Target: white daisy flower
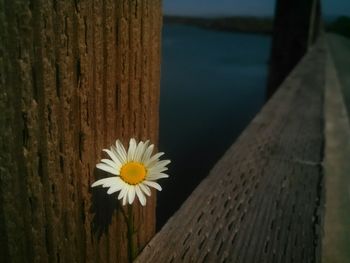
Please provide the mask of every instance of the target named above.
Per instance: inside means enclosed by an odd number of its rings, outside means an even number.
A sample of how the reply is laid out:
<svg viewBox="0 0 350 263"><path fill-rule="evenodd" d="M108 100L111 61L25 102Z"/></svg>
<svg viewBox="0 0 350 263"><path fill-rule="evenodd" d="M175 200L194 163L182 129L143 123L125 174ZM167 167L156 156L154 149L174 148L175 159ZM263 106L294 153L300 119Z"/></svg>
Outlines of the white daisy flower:
<svg viewBox="0 0 350 263"><path fill-rule="evenodd" d="M151 196L150 186L160 191L162 190L161 186L155 181L161 178L165 178L170 177L163 172L169 168L165 167L170 163L170 160L158 160L164 153L162 152L152 155L154 144L149 145L149 141L145 142L141 141L137 144L135 139L131 138L129 144L128 152L119 140L116 141L116 146L112 145L110 149L102 149L108 154L111 159L102 159L101 162L96 165L97 168L107 172L116 176L101 179L95 182L90 187L95 187L101 185L109 188L106 194L111 194L119 191L118 200L122 199L123 206L127 203L132 204L136 195L141 203L145 207L146 201L145 195Z"/></svg>

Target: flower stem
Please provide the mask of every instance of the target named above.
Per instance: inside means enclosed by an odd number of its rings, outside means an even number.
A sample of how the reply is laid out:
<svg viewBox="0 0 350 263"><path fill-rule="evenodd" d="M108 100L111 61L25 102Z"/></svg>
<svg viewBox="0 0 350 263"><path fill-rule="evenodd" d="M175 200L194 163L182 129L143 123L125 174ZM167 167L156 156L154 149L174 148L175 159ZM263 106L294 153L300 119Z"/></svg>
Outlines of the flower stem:
<svg viewBox="0 0 350 263"><path fill-rule="evenodd" d="M136 248L134 245L133 238L134 232L133 213L132 205L128 205L128 218L127 222L128 232L127 230L128 238L128 246L129 262L133 262L134 258L135 260L136 252Z"/></svg>
<svg viewBox="0 0 350 263"><path fill-rule="evenodd" d="M132 263L135 258L136 254L136 249L134 245L133 238L133 237L135 230L134 231L133 216L132 205L128 205L128 209L127 214L123 207L119 204L121 212L122 212L125 222L127 226L127 231L128 251L128 258L130 263Z"/></svg>

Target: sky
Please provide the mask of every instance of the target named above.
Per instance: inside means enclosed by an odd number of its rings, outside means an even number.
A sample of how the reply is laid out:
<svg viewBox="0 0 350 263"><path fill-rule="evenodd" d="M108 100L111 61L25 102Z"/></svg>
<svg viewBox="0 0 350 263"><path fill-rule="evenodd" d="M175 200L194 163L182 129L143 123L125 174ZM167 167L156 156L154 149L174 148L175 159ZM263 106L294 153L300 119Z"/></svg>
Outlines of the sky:
<svg viewBox="0 0 350 263"><path fill-rule="evenodd" d="M275 0L163 0L163 6L164 14L169 15L182 15L205 16L246 15L257 16L273 16L274 10ZM323 12L326 15L346 15L350 16L350 0L322 0Z"/></svg>

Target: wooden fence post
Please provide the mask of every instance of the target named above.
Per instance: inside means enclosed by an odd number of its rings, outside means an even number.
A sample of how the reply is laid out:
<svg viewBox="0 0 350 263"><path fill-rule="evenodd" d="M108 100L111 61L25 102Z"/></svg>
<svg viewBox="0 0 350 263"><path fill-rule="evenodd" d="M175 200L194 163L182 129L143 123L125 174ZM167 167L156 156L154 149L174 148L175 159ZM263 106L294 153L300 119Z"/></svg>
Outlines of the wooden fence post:
<svg viewBox="0 0 350 263"><path fill-rule="evenodd" d="M272 47L270 59L270 65L267 92L267 98L269 98L277 89L286 77L307 51L308 47L313 44L320 32L320 23L321 9L319 0L277 0L275 9L274 26Z"/></svg>
<svg viewBox="0 0 350 263"><path fill-rule="evenodd" d="M126 224L116 205L116 196L107 196L97 191L92 194L91 184L98 176L95 166L102 156L102 149L108 147L119 137L126 143L130 137L158 141L158 107L159 101L161 9L160 0L108 0L100 1L0 0L0 225L0 262L127 262ZM150 240L155 230L155 193L144 208L136 204L134 211L136 231L134 241L139 250Z"/></svg>

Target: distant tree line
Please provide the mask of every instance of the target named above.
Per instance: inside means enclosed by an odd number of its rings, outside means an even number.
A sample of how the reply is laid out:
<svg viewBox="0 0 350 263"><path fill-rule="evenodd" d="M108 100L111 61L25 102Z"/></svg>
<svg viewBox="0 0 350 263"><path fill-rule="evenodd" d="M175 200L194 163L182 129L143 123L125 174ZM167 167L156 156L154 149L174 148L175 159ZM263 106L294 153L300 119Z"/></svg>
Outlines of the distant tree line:
<svg viewBox="0 0 350 263"><path fill-rule="evenodd" d="M272 33L273 25L273 17L241 17L237 16L233 17L220 17L210 18L196 17L174 16L164 16L163 21L166 24L182 24L191 25L214 30L226 31L245 32L249 33L270 34Z"/></svg>
<svg viewBox="0 0 350 263"><path fill-rule="evenodd" d="M174 16L167 16L167 15L163 17L163 22L166 24L182 24L191 25L199 27L204 28L215 30L225 31L240 32L255 33L264 34L272 34L273 28L273 17L241 17L237 16L233 17L216 17L212 18L198 17ZM341 16L332 22L325 23L326 31L335 33L340 34L347 37L350 37L350 17L345 16Z"/></svg>

